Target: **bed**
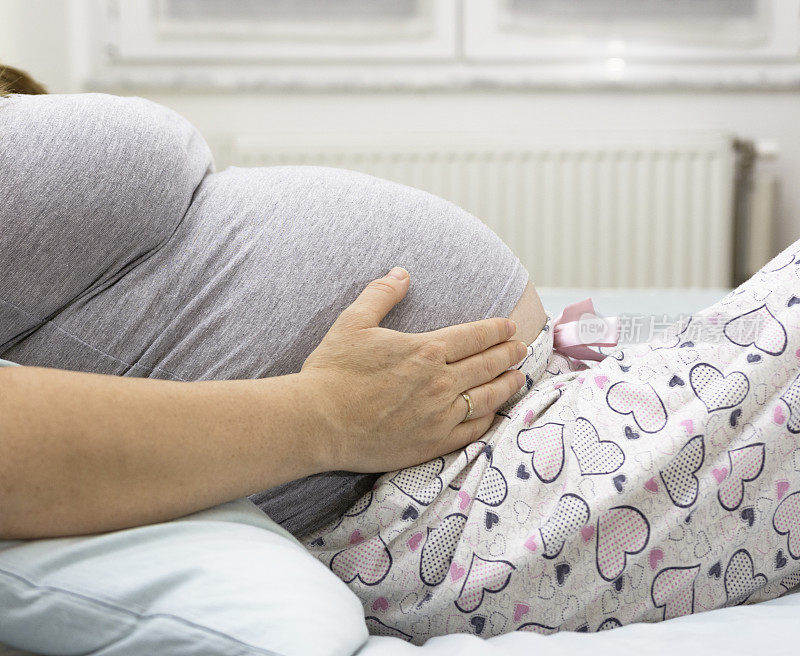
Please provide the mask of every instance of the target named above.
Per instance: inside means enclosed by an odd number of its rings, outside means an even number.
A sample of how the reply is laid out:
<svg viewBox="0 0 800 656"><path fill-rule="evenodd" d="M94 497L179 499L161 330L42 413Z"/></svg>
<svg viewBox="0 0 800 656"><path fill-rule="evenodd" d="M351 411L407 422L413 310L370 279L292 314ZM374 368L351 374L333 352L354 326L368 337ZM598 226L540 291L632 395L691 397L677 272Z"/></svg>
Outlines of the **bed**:
<svg viewBox="0 0 800 656"><path fill-rule="evenodd" d="M415 647L396 637L382 636L367 636L362 625L335 653L352 653L361 656L403 656L407 654L497 656L537 654L544 656L581 653L589 650L597 656L618 656L648 654L702 653L711 656L719 655L768 653L773 656L796 653L800 638L800 595L796 587L780 598L760 604L732 607L679 618L656 624L634 624L610 631L587 633L564 632L549 636L517 632L485 640L475 636L461 634L434 638L421 647ZM591 296L598 314L652 317L660 321L696 311L716 301L727 292L723 289L683 290L623 290L541 289L540 294L546 307L555 312L566 304ZM109 649L82 651L52 649L46 653L73 654L81 653L124 654L153 653L116 644ZM235 653L282 654L311 653L292 646L285 649L241 651ZM210 646L191 652L168 649L161 653L226 653ZM0 656L31 654L0 645ZM289 599L291 594L272 602L286 607L298 603ZM272 537L287 544L289 540L277 532ZM280 558L274 565L281 570L286 567ZM627 341L638 341L643 335L631 335ZM318 564L309 556L309 567ZM327 617L335 624L339 618ZM5 618L0 614L0 629ZM344 593L353 595L343 585Z"/></svg>

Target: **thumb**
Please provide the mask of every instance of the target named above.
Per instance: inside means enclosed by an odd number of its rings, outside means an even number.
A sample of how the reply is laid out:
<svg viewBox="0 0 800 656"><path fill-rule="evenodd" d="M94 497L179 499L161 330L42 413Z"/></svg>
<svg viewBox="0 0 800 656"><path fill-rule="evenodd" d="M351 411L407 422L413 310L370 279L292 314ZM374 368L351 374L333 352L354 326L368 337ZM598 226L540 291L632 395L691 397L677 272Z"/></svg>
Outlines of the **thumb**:
<svg viewBox="0 0 800 656"><path fill-rule="evenodd" d="M377 327L393 307L403 299L408 291L410 278L408 272L400 267L394 267L387 275L381 278L371 281L356 299L342 314L349 324L360 328Z"/></svg>

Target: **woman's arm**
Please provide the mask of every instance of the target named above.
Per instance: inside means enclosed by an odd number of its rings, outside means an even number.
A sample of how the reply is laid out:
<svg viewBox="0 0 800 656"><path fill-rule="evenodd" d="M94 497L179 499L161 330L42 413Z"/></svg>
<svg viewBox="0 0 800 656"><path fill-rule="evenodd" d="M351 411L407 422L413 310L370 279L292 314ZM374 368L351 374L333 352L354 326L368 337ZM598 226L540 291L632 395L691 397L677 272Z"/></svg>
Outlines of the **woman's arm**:
<svg viewBox="0 0 800 656"><path fill-rule="evenodd" d="M96 532L166 520L325 469L319 439L326 421L313 403L313 390L301 374L259 380L183 382L109 376L32 367L0 369L0 538L26 538Z"/></svg>
<svg viewBox="0 0 800 656"><path fill-rule="evenodd" d="M421 334L408 334L377 327L391 308L405 296L410 279L386 278L374 281L338 319L298 374L256 380L179 382L109 376L33 367L0 368L0 539L20 539L99 532L168 520L310 474L326 470L385 471L416 464L463 446L482 435L494 419L494 410L521 387L520 372L505 370L521 359L520 342L508 341L515 327L504 319L489 319ZM461 424L467 406L459 392L469 390L475 404L475 418Z"/></svg>

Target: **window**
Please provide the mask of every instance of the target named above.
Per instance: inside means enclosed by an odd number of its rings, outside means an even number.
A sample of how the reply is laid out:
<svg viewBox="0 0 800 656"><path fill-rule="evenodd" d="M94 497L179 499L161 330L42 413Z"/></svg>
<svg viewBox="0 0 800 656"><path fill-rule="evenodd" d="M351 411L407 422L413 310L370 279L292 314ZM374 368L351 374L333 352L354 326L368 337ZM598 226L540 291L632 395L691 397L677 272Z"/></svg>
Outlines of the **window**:
<svg viewBox="0 0 800 656"><path fill-rule="evenodd" d="M796 56L798 44L798 3L794 0L611 0L496 0L492 2L466 1L466 52L470 57L516 58L537 61L570 58L574 59L623 53L629 57L668 60L746 59L756 57L780 58Z"/></svg>
<svg viewBox="0 0 800 656"><path fill-rule="evenodd" d="M422 34L429 26L431 4L423 0L338 0L334 2L323 0L228 0L160 0L154 19L161 33L202 32L208 35L221 34L260 35L277 39L312 36L317 39L340 39L344 37L372 40L388 36Z"/></svg>
<svg viewBox="0 0 800 656"><path fill-rule="evenodd" d="M91 9L74 24L87 26L92 39L75 38L87 46L87 86L94 89L146 86L201 89L312 88L381 88L406 89L492 87L534 88L639 87L765 88L796 87L800 84L800 0L433 0L140 0L85 0Z"/></svg>
<svg viewBox="0 0 800 656"><path fill-rule="evenodd" d="M689 45L709 49L723 47L753 47L764 43L769 35L769 4L755 0L641 0L635 2L616 0L510 0L505 11L506 27L513 25L517 31L547 33L570 37L618 40L666 45Z"/></svg>

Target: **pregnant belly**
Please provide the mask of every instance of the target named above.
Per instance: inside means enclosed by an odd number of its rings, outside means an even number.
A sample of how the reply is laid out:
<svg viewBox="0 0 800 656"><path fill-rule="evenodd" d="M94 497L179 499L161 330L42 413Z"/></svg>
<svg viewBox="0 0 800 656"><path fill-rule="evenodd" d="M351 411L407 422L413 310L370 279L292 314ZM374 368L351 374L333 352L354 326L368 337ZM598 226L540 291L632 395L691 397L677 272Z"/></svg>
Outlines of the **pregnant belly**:
<svg viewBox="0 0 800 656"><path fill-rule="evenodd" d="M341 312L369 282L397 264L410 271L411 283L407 297L389 313L382 326L408 332L420 332L489 316L508 316L522 293L528 274L507 246L479 220L447 202L423 192L358 173L318 167L277 167L254 169L234 168L205 177L184 217L167 241L113 284L70 304L47 324L13 347L4 357L18 362L113 374L188 380L250 378L296 373Z"/></svg>
<svg viewBox="0 0 800 656"><path fill-rule="evenodd" d="M53 321L59 330L39 329L7 354L32 364L31 358L55 366L117 374L195 380L263 377L296 372L339 314L369 282L399 264L412 274L408 296L389 313L382 326L408 332L420 332L489 316L507 316L521 296L528 275L508 247L479 220L451 204L430 194L358 173L319 167L275 167L249 169L234 168L206 177L178 228L158 250L110 286L67 306Z"/></svg>

